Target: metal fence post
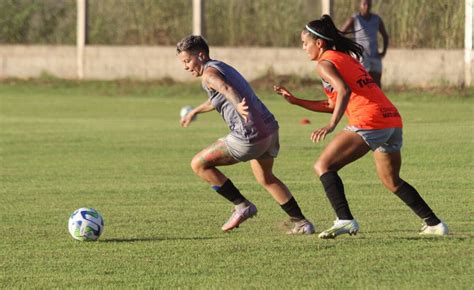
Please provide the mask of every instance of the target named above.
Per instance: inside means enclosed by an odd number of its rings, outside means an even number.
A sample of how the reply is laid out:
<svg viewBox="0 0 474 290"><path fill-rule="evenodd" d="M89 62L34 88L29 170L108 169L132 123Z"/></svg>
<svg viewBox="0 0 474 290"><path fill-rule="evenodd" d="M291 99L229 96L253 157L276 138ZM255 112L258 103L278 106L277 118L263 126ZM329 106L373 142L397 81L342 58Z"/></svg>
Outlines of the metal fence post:
<svg viewBox="0 0 474 290"><path fill-rule="evenodd" d="M326 14L332 16L332 1L330 0L321 0L322 13L321 13L322 15Z"/></svg>
<svg viewBox="0 0 474 290"><path fill-rule="evenodd" d="M204 33L204 0L193 0L193 35L203 35Z"/></svg>
<svg viewBox="0 0 474 290"><path fill-rule="evenodd" d="M78 79L84 79L84 53L85 47L87 40L87 0L77 0L77 34L76 38L77 54L77 75Z"/></svg>
<svg viewBox="0 0 474 290"><path fill-rule="evenodd" d="M465 71L464 74L464 85L469 88L471 84L472 74L472 51L473 45L472 41L473 37L473 11L474 9L473 4L473 0L465 0L465 40L464 66Z"/></svg>

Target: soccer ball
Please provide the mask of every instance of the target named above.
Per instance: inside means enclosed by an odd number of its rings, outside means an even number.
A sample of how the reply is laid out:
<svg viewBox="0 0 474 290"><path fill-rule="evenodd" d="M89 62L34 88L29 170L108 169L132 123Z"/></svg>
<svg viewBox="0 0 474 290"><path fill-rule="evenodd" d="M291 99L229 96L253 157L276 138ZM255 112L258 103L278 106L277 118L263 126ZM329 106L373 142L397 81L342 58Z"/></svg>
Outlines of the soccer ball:
<svg viewBox="0 0 474 290"><path fill-rule="evenodd" d="M82 241L95 241L99 238L103 231L104 227L104 222L102 217L95 209L91 208L79 208L72 213L69 219L68 226L69 232L74 239Z"/></svg>
<svg viewBox="0 0 474 290"><path fill-rule="evenodd" d="M181 119L185 117L189 112L193 110L193 107L189 106L186 106L182 107L180 111L180 115ZM198 115L194 115L192 119L192 121L196 120L196 116Z"/></svg>

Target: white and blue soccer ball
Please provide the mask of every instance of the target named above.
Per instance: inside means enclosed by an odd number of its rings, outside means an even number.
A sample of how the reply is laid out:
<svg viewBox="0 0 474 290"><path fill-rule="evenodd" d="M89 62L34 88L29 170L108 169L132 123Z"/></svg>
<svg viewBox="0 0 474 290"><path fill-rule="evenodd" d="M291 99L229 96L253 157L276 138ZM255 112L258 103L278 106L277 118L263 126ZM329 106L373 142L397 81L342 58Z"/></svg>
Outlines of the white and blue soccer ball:
<svg viewBox="0 0 474 290"><path fill-rule="evenodd" d="M187 114L193 110L193 107L189 106L186 106L182 107L180 111L180 115L181 119L185 117ZM194 115L192 119L192 121L196 120L196 115Z"/></svg>
<svg viewBox="0 0 474 290"><path fill-rule="evenodd" d="M81 241L96 241L101 235L104 229L104 221L101 215L95 209L91 208L79 208L72 213L69 219L68 226L69 232L74 239Z"/></svg>

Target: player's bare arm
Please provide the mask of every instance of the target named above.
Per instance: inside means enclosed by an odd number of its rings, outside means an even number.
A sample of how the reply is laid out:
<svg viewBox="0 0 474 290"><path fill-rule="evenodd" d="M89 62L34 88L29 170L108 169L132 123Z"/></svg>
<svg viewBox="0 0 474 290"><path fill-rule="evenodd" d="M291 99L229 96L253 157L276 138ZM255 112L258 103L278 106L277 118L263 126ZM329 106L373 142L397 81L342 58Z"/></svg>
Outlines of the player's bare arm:
<svg viewBox="0 0 474 290"><path fill-rule="evenodd" d="M351 17L346 20L346 21L343 25L341 29L341 32L346 33L350 31L353 31L354 23L354 19L355 18Z"/></svg>
<svg viewBox="0 0 474 290"><path fill-rule="evenodd" d="M324 61L319 62L317 69L320 76L325 80L333 87L337 94L337 98L332 115L332 116L328 125L322 128L315 130L311 135L311 140L314 142L318 142L324 140L327 134L331 133L334 130L341 119L345 111L350 98L351 90L350 88L344 81L337 70L332 63L322 60Z"/></svg>
<svg viewBox="0 0 474 290"><path fill-rule="evenodd" d="M220 73L216 69L212 68L207 68L203 74L203 81L207 87L215 90L223 94L230 103L236 108L237 112L241 115L245 122L247 122L248 116L248 107L243 97L239 95L239 94L232 86L225 82Z"/></svg>
<svg viewBox="0 0 474 290"><path fill-rule="evenodd" d="M380 18L379 31L383 38L383 49L381 53L380 52L380 57L384 57L387 51L389 43L389 37L387 32L385 28L384 22Z"/></svg>
<svg viewBox="0 0 474 290"><path fill-rule="evenodd" d="M211 102L208 100L206 101L195 108L183 117L180 121L181 126L184 127L188 127L195 115L212 111L215 109Z"/></svg>
<svg viewBox="0 0 474 290"><path fill-rule="evenodd" d="M190 112L196 114L209 112L214 110L215 109L210 100L207 100L201 104Z"/></svg>
<svg viewBox="0 0 474 290"><path fill-rule="evenodd" d="M290 104L297 105L311 111L319 112L332 113L334 108L334 103L329 100L309 100L301 99L296 97L288 90L282 86L274 86L273 88L276 93L283 96Z"/></svg>

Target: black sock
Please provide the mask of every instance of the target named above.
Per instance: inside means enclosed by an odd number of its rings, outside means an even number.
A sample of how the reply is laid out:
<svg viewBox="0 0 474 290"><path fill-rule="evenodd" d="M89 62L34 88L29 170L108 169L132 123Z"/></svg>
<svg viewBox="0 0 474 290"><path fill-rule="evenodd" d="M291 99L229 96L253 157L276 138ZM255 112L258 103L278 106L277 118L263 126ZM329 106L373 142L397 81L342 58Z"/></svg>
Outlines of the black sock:
<svg viewBox="0 0 474 290"><path fill-rule="evenodd" d="M354 219L349 208L348 202L347 202L344 191L344 187L342 181L336 172L329 171L320 176L320 180L322 183L325 190L327 196L338 218L342 220L350 220Z"/></svg>
<svg viewBox="0 0 474 290"><path fill-rule="evenodd" d="M401 187L394 193L416 213L419 217L423 219L428 226L433 226L438 224L441 222L426 203L417 191L416 189L406 182L405 181Z"/></svg>
<svg viewBox="0 0 474 290"><path fill-rule="evenodd" d="M304 215L303 215L301 210L298 204L294 198L293 196L290 200L289 200L284 204L280 205L283 210L290 216L292 220L297 221L305 219Z"/></svg>
<svg viewBox="0 0 474 290"><path fill-rule="evenodd" d="M235 205L241 204L242 203L246 201L246 199L234 185L230 179L227 179L223 185L219 187L220 186L213 186L213 190L214 189L222 196L233 203Z"/></svg>

